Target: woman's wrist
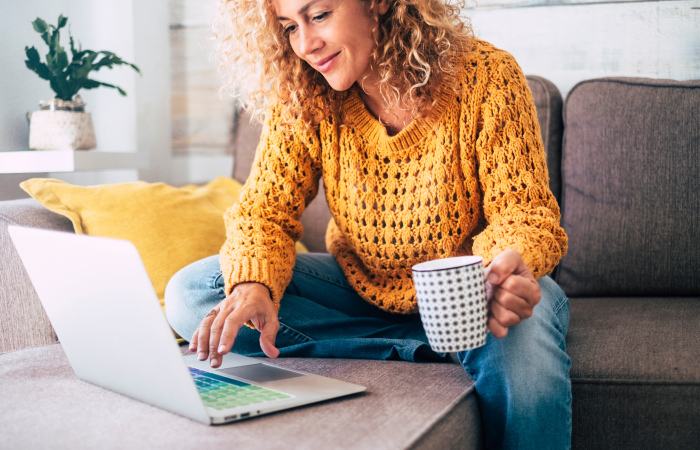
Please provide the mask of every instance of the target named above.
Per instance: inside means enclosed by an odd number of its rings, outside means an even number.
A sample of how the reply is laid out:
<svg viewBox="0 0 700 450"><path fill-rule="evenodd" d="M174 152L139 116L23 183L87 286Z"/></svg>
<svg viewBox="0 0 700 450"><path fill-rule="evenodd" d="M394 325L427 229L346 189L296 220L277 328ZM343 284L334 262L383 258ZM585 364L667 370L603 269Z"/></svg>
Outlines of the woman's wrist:
<svg viewBox="0 0 700 450"><path fill-rule="evenodd" d="M272 299L271 292L269 288L265 285L260 282L242 282L234 286L230 293L232 294L236 291L251 293L261 295L265 295Z"/></svg>

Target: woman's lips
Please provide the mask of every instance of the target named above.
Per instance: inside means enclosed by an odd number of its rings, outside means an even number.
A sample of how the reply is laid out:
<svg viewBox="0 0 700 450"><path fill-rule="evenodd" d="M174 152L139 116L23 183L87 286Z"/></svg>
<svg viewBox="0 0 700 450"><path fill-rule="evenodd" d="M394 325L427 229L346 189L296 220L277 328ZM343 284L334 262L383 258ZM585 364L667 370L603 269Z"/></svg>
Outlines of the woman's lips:
<svg viewBox="0 0 700 450"><path fill-rule="evenodd" d="M336 57L341 53L339 52L335 54L323 59L316 64L317 70L322 73L327 72L332 66L336 60Z"/></svg>

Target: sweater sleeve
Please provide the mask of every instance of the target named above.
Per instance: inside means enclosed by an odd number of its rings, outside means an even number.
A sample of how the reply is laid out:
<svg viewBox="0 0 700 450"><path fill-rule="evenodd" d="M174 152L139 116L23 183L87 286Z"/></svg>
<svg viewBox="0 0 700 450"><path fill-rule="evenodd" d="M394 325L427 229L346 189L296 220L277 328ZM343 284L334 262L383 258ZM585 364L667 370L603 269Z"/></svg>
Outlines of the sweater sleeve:
<svg viewBox="0 0 700 450"><path fill-rule="evenodd" d="M486 228L474 238L473 252L483 257L487 265L498 254L509 248L517 250L537 279L551 272L567 250L567 237L560 225L560 209L549 187L548 170L533 99L524 75L513 57L505 52L498 52L499 61L491 61L490 73L485 89L481 90L481 114L482 126L477 137L476 148L479 181L483 197L482 202Z"/></svg>
<svg viewBox="0 0 700 450"><path fill-rule="evenodd" d="M227 238L220 252L220 262L225 284L225 291L227 296L237 284L244 282L258 282L268 287L274 304L278 308L283 293L290 281L296 256L294 243L302 237L303 229L299 220L305 208L317 194L321 168L317 155L320 151L320 143L316 137L296 126L293 131L283 131L280 125L280 109L274 108L268 115L256 153L251 173L242 190L240 201L228 209L224 216Z"/></svg>

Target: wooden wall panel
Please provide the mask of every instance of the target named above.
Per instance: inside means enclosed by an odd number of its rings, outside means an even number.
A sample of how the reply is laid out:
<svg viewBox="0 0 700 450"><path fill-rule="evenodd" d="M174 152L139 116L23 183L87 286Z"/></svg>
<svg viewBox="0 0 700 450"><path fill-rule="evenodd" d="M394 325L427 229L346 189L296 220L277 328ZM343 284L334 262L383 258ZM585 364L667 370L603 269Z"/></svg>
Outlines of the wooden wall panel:
<svg viewBox="0 0 700 450"><path fill-rule="evenodd" d="M465 15L471 18L476 35L512 53L526 73L544 76L556 84L564 96L579 81L602 76L626 76L679 79L700 79L700 1L623 2L549 5L531 6L526 7L500 6L505 0L481 1L478 8L465 10Z"/></svg>
<svg viewBox="0 0 700 450"><path fill-rule="evenodd" d="M220 84L213 53L213 44L210 40L210 23L216 11L216 0L170 0L171 65L172 77L172 138L173 152L176 156L191 155L222 155L226 153L230 138L230 130L233 118L234 102L231 98L220 98L218 94Z"/></svg>

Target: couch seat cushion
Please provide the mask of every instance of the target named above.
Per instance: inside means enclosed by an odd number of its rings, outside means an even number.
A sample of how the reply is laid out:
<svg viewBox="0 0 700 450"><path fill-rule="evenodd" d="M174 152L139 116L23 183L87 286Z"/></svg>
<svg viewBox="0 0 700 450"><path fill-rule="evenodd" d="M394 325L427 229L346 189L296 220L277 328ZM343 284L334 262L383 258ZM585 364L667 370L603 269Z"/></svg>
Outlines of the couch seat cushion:
<svg viewBox="0 0 700 450"><path fill-rule="evenodd" d="M571 376L573 388L573 434L574 448L586 449L609 448L621 449L694 448L700 440L700 298L579 298L571 300L571 319L567 342L567 351L572 360Z"/></svg>
<svg viewBox="0 0 700 450"><path fill-rule="evenodd" d="M246 421L220 426L207 426L78 380L71 368L61 346L56 344L0 355L0 397L3 407L0 413L0 434L3 448L44 449L73 449L77 448L124 449L142 448L163 449L220 449L224 448L287 449L291 448L318 449L344 448L349 449L448 448L454 443L464 448L481 448L480 419L471 381L459 365L434 363L420 364L402 362L328 359L280 359L275 362L283 367L317 373L368 386L367 392L356 396L281 412Z"/></svg>

